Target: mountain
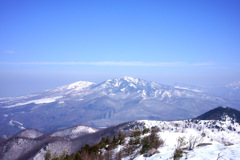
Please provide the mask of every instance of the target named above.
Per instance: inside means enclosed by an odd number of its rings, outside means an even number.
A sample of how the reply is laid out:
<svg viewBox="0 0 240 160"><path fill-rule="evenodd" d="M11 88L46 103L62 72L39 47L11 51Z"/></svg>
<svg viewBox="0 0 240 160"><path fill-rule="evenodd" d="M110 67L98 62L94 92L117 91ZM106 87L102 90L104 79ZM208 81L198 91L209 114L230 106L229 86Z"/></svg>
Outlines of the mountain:
<svg viewBox="0 0 240 160"><path fill-rule="evenodd" d="M207 93L222 97L223 98L232 103L232 105L239 106L240 102L239 98L240 96L240 81L236 81L226 84L221 84L208 86L202 87L201 88L202 91Z"/></svg>
<svg viewBox="0 0 240 160"><path fill-rule="evenodd" d="M110 79L104 82L97 84L85 81L81 81L39 93L20 97L0 98L0 134L3 137L8 137L26 128L35 128L43 132L49 132L67 127L81 124L91 126L95 128L101 128L117 124L128 121L144 119L153 120L170 120L192 118L218 106L226 105L232 107L230 102L222 98L207 94L197 90L160 84L153 82L149 82L141 79L129 77L123 77L121 78Z"/></svg>
<svg viewBox="0 0 240 160"><path fill-rule="evenodd" d="M97 148L97 153L103 155L111 153L113 158L117 156L121 150L121 156L123 160L133 159L138 160L144 159L148 160L157 159L171 159L176 152L177 148L181 153L184 160L187 156L189 160L194 159L216 159L220 157L224 159L238 159L240 154L240 124L228 118L227 119L213 120L189 119L185 120L171 121L142 120L127 122L100 130L85 126L77 126L59 130L49 133L43 134L39 131L31 129L25 129L7 140L0 143L0 159L9 160L24 159L29 160L34 159L39 160L44 158L49 150L52 154L60 155L66 152L70 155L78 151L87 144L91 146L100 142L102 138L109 136L112 140L114 135L119 135L119 131L126 136L123 143L111 148L108 148L110 144L102 148L95 147L94 150ZM159 152L150 157L146 157L146 154L142 153L143 147L147 139L154 138L152 134L155 134L155 142L161 142L164 145L159 145L155 148ZM211 118L212 111L206 112ZM146 151L151 150L148 147ZM220 114L224 115L225 111ZM216 108L218 111L220 108ZM230 107L228 110L232 110ZM70 135L76 135L73 137Z"/></svg>
<svg viewBox="0 0 240 160"><path fill-rule="evenodd" d="M98 131L99 130L91 127L80 125L79 126L73 127L68 128L55 131L49 134L48 135L48 136L55 137L63 137L72 139L75 138L79 137L83 135L93 133Z"/></svg>
<svg viewBox="0 0 240 160"><path fill-rule="evenodd" d="M191 90L201 91L201 92L210 94L221 97L231 102L233 104L231 105L239 106L240 102L239 98L240 96L240 81L236 81L226 84L214 84L202 86L191 85L182 83L175 83L172 85L177 87L184 88Z"/></svg>
<svg viewBox="0 0 240 160"><path fill-rule="evenodd" d="M74 146L77 147L77 146L82 144L83 143L78 140L72 140L75 138L80 137L86 135L91 135L91 133L94 133L98 131L98 130L91 127L85 126L79 126L81 125L73 127L55 131L50 133L44 134L41 132L34 129L26 129L18 133L7 140L0 143L0 159L10 160L17 159L26 159L30 157L36 153L34 152L41 152L42 150L51 149L52 151L59 152L63 152L65 149L71 151L69 152L74 152ZM83 139L81 139L84 143L88 143L87 142L91 144L91 140L87 141ZM41 158L39 159L44 159L44 155L40 154ZM63 149L61 149L61 146L64 146ZM79 144L74 144L77 142Z"/></svg>
<svg viewBox="0 0 240 160"><path fill-rule="evenodd" d="M234 90L240 90L240 81L236 81L234 82L233 82L229 84L226 85L226 87L231 89Z"/></svg>
<svg viewBox="0 0 240 160"><path fill-rule="evenodd" d="M22 131L18 132L15 136L15 137L28 138L32 138L32 139L40 137L43 135L44 135L44 133L35 129L25 129Z"/></svg>
<svg viewBox="0 0 240 160"><path fill-rule="evenodd" d="M232 108L226 107L219 107L214 109L213 109L197 117L196 119L205 120L226 120L228 118L239 123L240 123L240 111L237 110Z"/></svg>
<svg viewBox="0 0 240 160"><path fill-rule="evenodd" d="M240 81L236 81L234 82L233 82L229 84L225 85L225 96L231 100L233 101L233 100L237 102L240 102L239 98L240 96Z"/></svg>

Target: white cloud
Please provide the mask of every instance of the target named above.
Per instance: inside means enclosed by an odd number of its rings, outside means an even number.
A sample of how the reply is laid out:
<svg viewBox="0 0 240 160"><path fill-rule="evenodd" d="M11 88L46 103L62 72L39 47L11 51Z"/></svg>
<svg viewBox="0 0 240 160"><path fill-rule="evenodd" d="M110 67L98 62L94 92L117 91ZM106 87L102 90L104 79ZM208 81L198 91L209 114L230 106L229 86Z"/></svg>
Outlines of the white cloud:
<svg viewBox="0 0 240 160"><path fill-rule="evenodd" d="M15 52L15 50L5 50L4 53L10 54L14 54Z"/></svg>
<svg viewBox="0 0 240 160"><path fill-rule="evenodd" d="M194 66L211 66L216 65L213 63L205 63L207 62L199 63L194 63L176 62L150 62L132 61L118 61L120 62L114 61L99 61L97 62L0 62L0 64L17 65L82 65L101 66L127 66L146 67L175 67Z"/></svg>

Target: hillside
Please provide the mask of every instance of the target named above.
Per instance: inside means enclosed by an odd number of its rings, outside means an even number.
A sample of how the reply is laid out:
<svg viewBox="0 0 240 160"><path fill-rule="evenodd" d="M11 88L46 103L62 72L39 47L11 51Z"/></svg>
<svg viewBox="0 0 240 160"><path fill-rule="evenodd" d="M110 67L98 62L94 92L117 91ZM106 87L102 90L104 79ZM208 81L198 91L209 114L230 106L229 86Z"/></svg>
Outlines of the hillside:
<svg viewBox="0 0 240 160"><path fill-rule="evenodd" d="M205 120L227 120L225 119L229 118L239 123L240 123L240 111L237 110L232 108L226 107L220 107L213 109L197 117L196 119Z"/></svg>
<svg viewBox="0 0 240 160"><path fill-rule="evenodd" d="M88 160L92 156L78 151L89 149L91 150L88 154L93 154L104 159L109 155L113 160L120 156L122 160L127 160L131 159L138 160L147 159L145 160L162 159L173 159L174 155L178 155L180 159L184 159L188 156L188 159L215 159L219 158L226 159L238 159L240 152L240 124L231 118L225 118L227 119L213 120L208 120L192 119L177 121L160 121L142 120L123 123L119 125L100 130L98 131L92 128L85 126L76 126L72 128L68 128L37 136L34 138L27 137L25 133L29 130L22 131L22 136L18 134L0 144L0 159L13 160L18 158L23 159L43 159L49 151L53 155L55 154L60 156L65 152L74 157L78 152L78 156L91 156L87 158ZM156 145L156 150L159 152L149 157L147 155L148 151ZM125 137L124 141L114 140L114 134L118 139L120 130ZM90 147L83 147L87 144L92 145L96 144L100 145L97 150ZM105 145L102 145L101 139L109 137L111 141L105 142L104 140ZM222 112L222 116L230 117L227 112ZM77 130L80 134L75 137L71 137ZM214 115L214 112L207 112L209 116ZM147 142L152 145L146 147L146 141ZM155 140L152 142L150 141L155 136ZM162 142L157 145L153 142L158 142ZM15 154L11 154L14 150ZM99 152L94 152L99 150Z"/></svg>

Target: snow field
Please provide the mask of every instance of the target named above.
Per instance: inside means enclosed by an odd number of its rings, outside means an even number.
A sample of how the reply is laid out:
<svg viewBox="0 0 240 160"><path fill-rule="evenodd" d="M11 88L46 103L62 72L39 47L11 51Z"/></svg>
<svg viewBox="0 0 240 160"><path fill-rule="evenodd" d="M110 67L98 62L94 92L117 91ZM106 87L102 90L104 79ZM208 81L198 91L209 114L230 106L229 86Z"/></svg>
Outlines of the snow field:
<svg viewBox="0 0 240 160"><path fill-rule="evenodd" d="M134 160L173 160L173 155L177 145L177 141L179 137L183 137L187 143L183 148L183 156L180 160L218 160L240 160L240 125L237 123L231 123L232 120L228 118L224 121L211 121L203 120L205 121L192 122L187 120L183 121L173 121L169 122L163 121L150 121L146 120L138 121L140 123L144 123L145 128L159 127L161 131L157 134L164 140L164 146L157 149L160 153L153 155L150 157L145 157L144 155L140 155L134 158ZM196 143L194 146L193 150L188 150L189 142L192 139L196 139ZM214 127L220 125L221 126L220 130ZM127 157L122 160L129 160L131 157ZM232 130L228 129L231 125ZM200 146L196 145L200 144Z"/></svg>

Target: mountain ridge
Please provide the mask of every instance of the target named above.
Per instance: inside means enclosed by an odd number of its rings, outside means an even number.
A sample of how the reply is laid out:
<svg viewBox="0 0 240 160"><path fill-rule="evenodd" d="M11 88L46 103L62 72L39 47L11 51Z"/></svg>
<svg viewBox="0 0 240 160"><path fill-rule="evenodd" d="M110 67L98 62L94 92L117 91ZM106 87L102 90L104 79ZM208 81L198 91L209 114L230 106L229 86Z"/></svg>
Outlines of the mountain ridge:
<svg viewBox="0 0 240 160"><path fill-rule="evenodd" d="M101 127L105 127L121 123L121 122L144 119L155 120L168 120L192 118L220 105L226 105L230 106L231 103L222 98L206 94L198 91L150 82L137 78L127 77L110 79L98 84L86 81L80 81L36 94L13 98L0 99L0 122L3 124L0 128L0 134L10 136L25 128L37 128L44 132L49 132L58 129L81 124L91 126L95 128ZM32 121L28 121L30 117Z"/></svg>

